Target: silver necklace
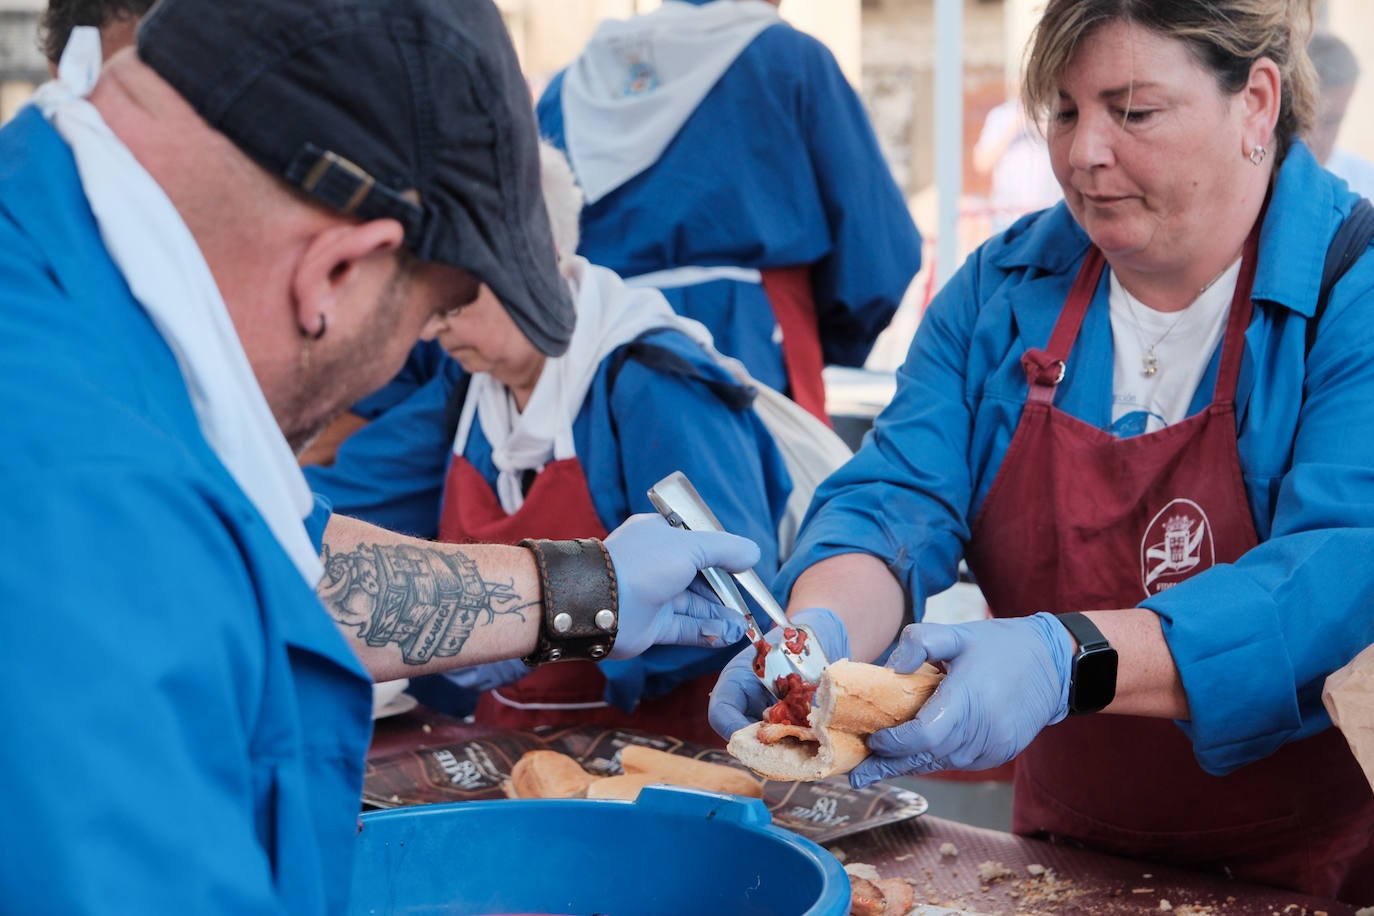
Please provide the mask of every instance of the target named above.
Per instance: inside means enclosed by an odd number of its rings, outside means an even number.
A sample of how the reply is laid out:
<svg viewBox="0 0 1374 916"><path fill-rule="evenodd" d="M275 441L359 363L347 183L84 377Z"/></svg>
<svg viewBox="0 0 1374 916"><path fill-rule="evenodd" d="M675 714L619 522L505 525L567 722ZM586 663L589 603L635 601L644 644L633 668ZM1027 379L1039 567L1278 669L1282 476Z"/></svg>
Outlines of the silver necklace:
<svg viewBox="0 0 1374 916"><path fill-rule="evenodd" d="M1178 312L1177 316L1153 343L1146 344L1145 339L1142 335L1143 325L1136 311L1136 298L1123 288L1138 341L1142 348L1141 372L1143 377L1152 378L1159 373L1159 360L1156 350L1179 324L1184 316L1195 302L1231 268L1233 262L1227 265L1222 271L1199 290L1194 300Z"/></svg>

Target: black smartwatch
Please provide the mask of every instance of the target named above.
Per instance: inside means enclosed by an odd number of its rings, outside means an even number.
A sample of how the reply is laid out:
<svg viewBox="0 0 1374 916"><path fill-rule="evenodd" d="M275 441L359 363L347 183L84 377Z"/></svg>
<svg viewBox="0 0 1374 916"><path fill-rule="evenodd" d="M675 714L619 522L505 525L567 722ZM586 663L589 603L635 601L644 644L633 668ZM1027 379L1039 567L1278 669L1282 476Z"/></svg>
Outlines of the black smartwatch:
<svg viewBox="0 0 1374 916"><path fill-rule="evenodd" d="M1097 712L1106 707L1115 697L1118 662L1117 652L1090 619L1082 613L1072 612L1056 616L1059 621L1076 640L1078 647L1072 659L1068 704L1070 714L1081 714Z"/></svg>

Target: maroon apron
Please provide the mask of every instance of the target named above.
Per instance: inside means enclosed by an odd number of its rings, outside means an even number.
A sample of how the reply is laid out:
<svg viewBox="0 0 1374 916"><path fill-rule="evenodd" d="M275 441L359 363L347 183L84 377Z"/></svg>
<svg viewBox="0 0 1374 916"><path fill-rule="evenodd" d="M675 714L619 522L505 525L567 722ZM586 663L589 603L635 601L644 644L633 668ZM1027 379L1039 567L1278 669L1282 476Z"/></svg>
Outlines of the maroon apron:
<svg viewBox="0 0 1374 916"><path fill-rule="evenodd" d="M832 425L826 410L823 377L823 358L810 266L765 269L760 272L762 284L782 336L782 351L791 399L827 425Z"/></svg>
<svg viewBox="0 0 1374 916"><path fill-rule="evenodd" d="M974 523L968 561L996 617L1022 616L1041 611L1134 608L1141 600L1215 565L1234 561L1257 543L1237 451L1234 400L1251 305L1258 235L1251 234L1230 309L1213 401L1203 412L1156 432L1120 440L1053 407L1054 391L1102 273L1104 258L1095 247L1087 254L1045 351L1031 350L1022 358L1031 383L1024 411L997 477ZM1345 742L1335 728L1291 744L1222 778L1202 771L1182 730L1166 719L1100 714L1072 717L1043 731L1016 760L1013 827L1017 833L1045 835L1123 855L1211 870L1312 894L1335 896L1374 834L1374 797Z"/></svg>
<svg viewBox="0 0 1374 916"><path fill-rule="evenodd" d="M588 661L567 661L541 666L519 681L482 694L474 714L477 721L523 730L541 726L603 725L641 729L715 747L724 746L707 721L708 698L717 676L710 673L685 682L663 696L643 699L630 714L604 702L605 679L596 663ZM560 539L604 538L608 535L595 510L586 477L576 457L550 462L536 477L519 511L507 515L490 485L465 458L455 455L448 472L439 525L439 539L446 542L515 544L525 537Z"/></svg>

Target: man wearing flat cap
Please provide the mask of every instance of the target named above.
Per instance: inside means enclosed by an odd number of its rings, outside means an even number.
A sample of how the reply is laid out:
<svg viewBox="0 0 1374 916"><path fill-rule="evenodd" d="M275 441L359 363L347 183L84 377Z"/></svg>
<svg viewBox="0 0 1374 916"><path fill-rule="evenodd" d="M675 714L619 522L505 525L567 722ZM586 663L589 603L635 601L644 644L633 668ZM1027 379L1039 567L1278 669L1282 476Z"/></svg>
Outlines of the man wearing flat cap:
<svg viewBox="0 0 1374 916"><path fill-rule="evenodd" d="M521 330L549 355L567 347L574 316L559 278L540 192L533 113L507 35L491 0L161 0L140 27L136 50L117 53L101 72L98 34L75 29L54 81L0 133L0 471L9 488L0 533L0 588L7 714L0 760L11 840L0 858L0 900L15 913L344 912L371 712L370 683L503 659L627 658L655 643L705 645L732 643L743 627L687 587L701 567L746 568L758 559L755 545L730 535L672 530L657 517L636 516L603 541L540 541L517 547L430 544L335 515L310 494L293 454L344 407L392 376L428 318L471 301L480 281L493 288Z"/></svg>

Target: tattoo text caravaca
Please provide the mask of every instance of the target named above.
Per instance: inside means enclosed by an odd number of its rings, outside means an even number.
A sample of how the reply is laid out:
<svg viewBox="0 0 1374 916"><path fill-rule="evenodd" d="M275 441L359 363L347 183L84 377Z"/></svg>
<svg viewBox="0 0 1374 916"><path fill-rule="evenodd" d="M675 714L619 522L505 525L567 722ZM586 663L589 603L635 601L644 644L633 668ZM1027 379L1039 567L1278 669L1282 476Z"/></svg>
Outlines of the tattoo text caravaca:
<svg viewBox="0 0 1374 916"><path fill-rule="evenodd" d="M521 616L538 602L527 601L515 592L513 582L491 583L482 578L474 560L455 547L435 548L360 543L353 552L333 552L326 545L323 557L326 574L318 592L330 612L342 625L354 627L369 646L398 645L407 664L422 665L437 657L458 655L480 618L490 622L499 614L513 613Z"/></svg>

